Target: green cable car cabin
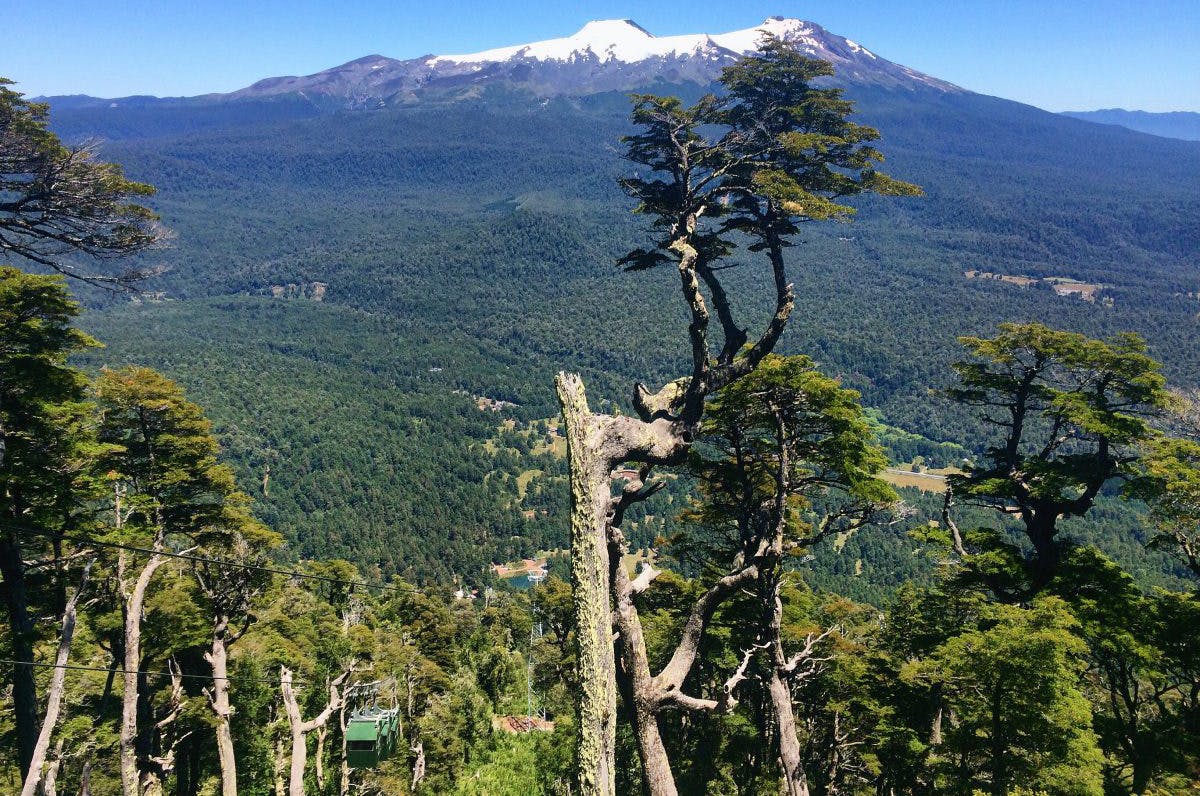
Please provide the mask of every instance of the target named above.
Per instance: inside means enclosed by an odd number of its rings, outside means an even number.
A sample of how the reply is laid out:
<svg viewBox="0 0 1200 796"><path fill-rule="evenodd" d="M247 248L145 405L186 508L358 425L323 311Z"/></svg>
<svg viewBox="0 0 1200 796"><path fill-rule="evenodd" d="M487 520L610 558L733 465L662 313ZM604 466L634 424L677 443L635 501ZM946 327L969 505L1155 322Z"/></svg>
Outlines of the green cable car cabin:
<svg viewBox="0 0 1200 796"><path fill-rule="evenodd" d="M387 710L372 707L352 714L346 730L347 756L348 765L354 769L368 768L373 767L393 753L397 744L399 733L399 724L398 707Z"/></svg>

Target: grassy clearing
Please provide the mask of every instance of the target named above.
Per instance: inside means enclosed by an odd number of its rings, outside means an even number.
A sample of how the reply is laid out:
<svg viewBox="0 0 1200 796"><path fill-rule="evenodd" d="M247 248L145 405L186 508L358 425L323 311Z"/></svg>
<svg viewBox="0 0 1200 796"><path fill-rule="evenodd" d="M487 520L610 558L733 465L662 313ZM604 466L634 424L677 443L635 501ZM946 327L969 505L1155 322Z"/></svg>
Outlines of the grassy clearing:
<svg viewBox="0 0 1200 796"><path fill-rule="evenodd" d="M902 487L915 488L923 492L940 493L945 491L946 475L961 472L953 468L947 468L913 473L910 469L888 468L879 477L896 487Z"/></svg>
<svg viewBox="0 0 1200 796"><path fill-rule="evenodd" d="M519 499L522 500L525 498L529 484L537 477L543 474L542 470L534 468L526 470L518 475L516 481Z"/></svg>

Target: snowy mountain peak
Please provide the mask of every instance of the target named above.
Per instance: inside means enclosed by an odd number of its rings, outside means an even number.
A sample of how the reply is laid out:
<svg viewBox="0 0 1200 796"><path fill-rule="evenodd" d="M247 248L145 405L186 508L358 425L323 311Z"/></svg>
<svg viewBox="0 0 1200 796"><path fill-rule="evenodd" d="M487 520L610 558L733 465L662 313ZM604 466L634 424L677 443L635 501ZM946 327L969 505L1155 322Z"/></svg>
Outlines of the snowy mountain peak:
<svg viewBox="0 0 1200 796"><path fill-rule="evenodd" d="M570 36L502 47L468 54L433 55L402 61L373 56L309 76L270 78L233 94L238 97L300 94L311 100L324 97L350 107L372 107L392 101L411 101L426 91L472 95L488 83L522 87L539 96L583 95L611 91L625 91L659 83L710 84L719 77L721 68L756 49L767 33L789 42L806 55L831 62L836 72L835 82L865 84L905 89L926 88L957 93L961 88L886 60L856 43L806 20L775 16L754 27L723 33L656 36L629 19L591 20Z"/></svg>
<svg viewBox="0 0 1200 796"><path fill-rule="evenodd" d="M610 20L594 20L587 23L570 38L578 40L609 42L625 38L639 39L646 38L653 38L653 34L643 28L631 19L612 19Z"/></svg>
<svg viewBox="0 0 1200 796"><path fill-rule="evenodd" d="M755 27L719 34L691 34L657 37L630 19L597 20L589 22L572 36L492 49L476 53L435 56L428 60L428 65L501 63L516 60L555 61L572 62L591 59L632 64L655 58L678 58L699 55L711 57L722 54L740 55L755 50L765 34L769 34L797 44L813 55L838 62L840 50L874 59L875 55L855 43L830 33L814 23L799 19L774 16Z"/></svg>

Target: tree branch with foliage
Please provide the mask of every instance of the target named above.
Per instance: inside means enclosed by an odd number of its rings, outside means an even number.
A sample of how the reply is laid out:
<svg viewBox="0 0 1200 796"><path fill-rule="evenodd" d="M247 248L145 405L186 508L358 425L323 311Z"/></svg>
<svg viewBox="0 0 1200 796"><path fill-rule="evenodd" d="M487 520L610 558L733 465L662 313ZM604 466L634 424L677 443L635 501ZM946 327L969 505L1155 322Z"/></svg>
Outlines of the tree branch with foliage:
<svg viewBox="0 0 1200 796"><path fill-rule="evenodd" d="M76 254L99 260L111 260L143 252L163 244L168 238L156 215L136 200L154 194L153 187L126 179L120 166L99 160L95 146L68 147L48 128L49 106L43 103L31 103L10 87L14 82L0 77L0 254L12 254L83 281L110 288L131 289L151 273L135 268L116 274L81 271L69 259Z"/></svg>

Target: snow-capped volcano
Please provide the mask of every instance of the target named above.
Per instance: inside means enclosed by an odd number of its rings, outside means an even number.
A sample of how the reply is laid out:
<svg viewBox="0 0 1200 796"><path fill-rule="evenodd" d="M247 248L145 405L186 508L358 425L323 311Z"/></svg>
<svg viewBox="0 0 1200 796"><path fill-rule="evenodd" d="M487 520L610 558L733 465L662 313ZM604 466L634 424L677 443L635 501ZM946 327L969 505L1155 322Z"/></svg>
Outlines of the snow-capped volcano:
<svg viewBox="0 0 1200 796"><path fill-rule="evenodd" d="M517 59L568 61L594 57L604 61L612 60L633 63L653 58L672 58L710 55L723 51L738 55L754 50L765 33L799 44L811 53L834 52L823 44L823 40L840 39L852 50L873 58L877 57L858 45L840 37L832 37L820 27L801 20L772 17L759 26L723 34L695 34L656 37L630 19L591 21L572 36L494 49L466 55L442 55L430 60L437 62L470 63L500 62Z"/></svg>
<svg viewBox="0 0 1200 796"><path fill-rule="evenodd" d="M694 34L657 37L629 19L591 21L570 36L464 54L430 55L404 61L373 55L306 77L270 78L237 92L233 96L262 96L290 94L360 106L412 100L424 93L441 91L460 92L498 83L522 88L540 96L584 95L607 91L627 91L657 83L692 83L706 85L716 80L721 68L756 48L766 33L792 43L808 55L832 62L836 72L835 82L846 84L870 84L898 88L929 88L941 91L962 91L958 87L887 60L856 43L808 21L773 16L756 27L719 34Z"/></svg>

